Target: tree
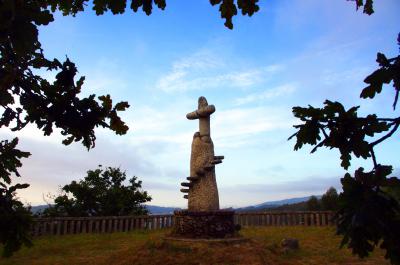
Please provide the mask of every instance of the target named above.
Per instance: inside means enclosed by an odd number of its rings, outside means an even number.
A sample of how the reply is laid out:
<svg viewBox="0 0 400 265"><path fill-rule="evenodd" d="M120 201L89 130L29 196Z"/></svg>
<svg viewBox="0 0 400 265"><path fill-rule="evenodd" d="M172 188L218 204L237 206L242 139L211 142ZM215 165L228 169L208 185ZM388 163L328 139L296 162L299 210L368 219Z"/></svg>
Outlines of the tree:
<svg viewBox="0 0 400 265"><path fill-rule="evenodd" d="M335 188L331 186L321 198L321 205L323 210L337 210L338 206L338 194Z"/></svg>
<svg viewBox="0 0 400 265"><path fill-rule="evenodd" d="M337 192L335 188L331 187L322 195L321 199L319 199L315 196L311 196L306 202L306 209L310 211L329 210L337 210L338 206L338 201L339 197Z"/></svg>
<svg viewBox="0 0 400 265"><path fill-rule="evenodd" d="M307 202L306 204L307 206L307 210L310 211L317 211L321 210L321 207L320 202L316 196L311 196Z"/></svg>
<svg viewBox="0 0 400 265"><path fill-rule="evenodd" d="M1 178L0 185L0 242L4 243L3 250L3 256L7 257L20 248L21 244L29 246L31 245L29 232L31 221L30 211L24 207L22 203L15 198L15 192L17 189L26 188L29 184L18 184L11 186L11 172L18 176L19 176L17 168L21 166L20 158L29 157L29 153L21 151L15 148L18 142L17 138L10 142L6 141L0 141L0 174Z"/></svg>
<svg viewBox="0 0 400 265"><path fill-rule="evenodd" d="M146 191L141 190L142 181L138 181L135 176L129 179L129 185L123 185L127 178L125 173L118 168L108 167L104 170L101 166L97 169L87 171L87 176L82 180L78 181L73 181L61 188L62 193L54 199L55 204L44 210L42 216L113 216L136 215L142 215L147 214L147 210L142 204L152 200Z"/></svg>
<svg viewBox="0 0 400 265"><path fill-rule="evenodd" d="M125 0L0 0L0 105L3 109L0 121L0 127L9 127L13 131L21 130L29 123L35 124L47 136L53 133L53 127L60 128L62 134L65 138L62 143L66 145L80 141L88 149L95 147L95 138L94 128L99 127L107 128L120 135L125 134L129 127L118 117L118 112L126 110L130 105L126 102L120 102L114 105L109 95L99 96L92 95L82 99L78 97L82 89L85 78L81 76L76 82L77 66L67 57L63 63L56 59L46 59L38 37L38 26L44 26L54 21L54 13L59 10L65 16L70 15L74 16L85 9L90 2L97 15L101 15L110 10L114 14L124 14L127 4ZM28 188L29 184L17 184L11 187L10 173L14 173L18 178L17 168L21 166L20 159L29 156L29 152L24 152L24 156L18 156L19 149L13 144L10 153L11 169L7 167L0 168L3 173L0 177L1 190L0 195L0 209L9 209L1 213L16 217L19 213L15 207L19 203L13 194L19 189ZM211 5L218 5L220 14L225 21L225 27L233 28L232 18L236 15L239 9L243 15L251 16L259 11L258 0L210 0ZM136 12L141 8L147 15L151 15L153 8L153 3L160 9L164 10L166 6L166 0L132 0L129 8ZM21 240L17 233L13 239L3 231L11 231L11 220L0 231L0 242L7 245L10 240L16 242L12 251L17 250L22 243L30 240ZM364 13L373 14L372 0L355 0L357 8L364 7ZM38 70L57 71L56 80L52 83L37 74ZM14 138L10 143L19 143L18 139ZM7 145L10 141L1 141L2 145ZM1 166L5 165L2 160Z"/></svg>
<svg viewBox="0 0 400 265"><path fill-rule="evenodd" d="M347 244L353 253L365 258L377 245L386 250L386 257L394 264L400 264L400 206L398 198L393 196L400 188L400 180L395 177L389 177L393 169L391 165L383 165L378 163L374 150L376 146L390 138L398 129L400 125L400 117L388 118L378 117L375 113L360 118L357 113L359 106L351 107L347 111L341 103L325 100L323 108L306 107L293 107L294 116L300 119L303 123L293 126L298 130L289 139L296 137L295 151L307 144L313 145L312 154L320 147L337 148L340 152L341 165L345 170L349 168L352 155L366 159L371 158L372 162L372 169L368 172L361 167L356 170L353 177L347 172L341 180L343 191L339 196L340 206L337 216L337 233L343 236L341 247ZM383 84L393 84L394 92L393 110L395 110L400 90L400 55L389 59L383 53L378 53L376 60L379 65L378 69L363 80L367 85L360 94L361 98L373 98L382 91ZM400 46L400 33L397 40Z"/></svg>

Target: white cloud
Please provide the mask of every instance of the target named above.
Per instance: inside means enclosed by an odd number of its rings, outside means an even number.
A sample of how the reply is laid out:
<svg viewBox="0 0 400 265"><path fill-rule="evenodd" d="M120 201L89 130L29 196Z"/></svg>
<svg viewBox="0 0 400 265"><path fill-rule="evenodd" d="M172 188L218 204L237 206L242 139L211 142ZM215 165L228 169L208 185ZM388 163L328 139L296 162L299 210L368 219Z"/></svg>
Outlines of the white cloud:
<svg viewBox="0 0 400 265"><path fill-rule="evenodd" d="M27 183L32 184L30 188L19 191L18 194L23 200L35 204L43 204L43 195L48 193L57 194L59 185L64 185L74 180L82 179L86 175L86 171L90 169L95 169L100 163L104 167L108 166L117 167L127 171L127 175L129 178L134 175L143 181L143 187L149 190L154 199L154 203L157 204L163 201L163 197L159 195L157 189L166 189L172 192L179 191L179 182L178 178L184 178L184 171L178 167L164 164L151 157L144 149L155 150L161 153L166 153L173 158L169 150L165 150L163 143L153 142L143 142L141 146L135 146L124 140L118 143L109 139L109 138L98 135L96 143L96 147L88 152L85 147L78 143L72 144L69 146L64 146L60 143L45 143L32 138L21 137L18 148L22 150L31 152L32 155L27 159L22 160L23 165L19 171L23 178L15 178L13 183ZM173 184L167 183L176 183L175 188ZM158 186L153 183L158 183Z"/></svg>
<svg viewBox="0 0 400 265"><path fill-rule="evenodd" d="M246 104L258 101L261 101L274 98L291 94L297 89L297 87L294 83L291 83L282 85L269 89L267 89L261 92L257 93L248 94L248 95L244 97L238 98L235 101L235 105L238 105L237 106Z"/></svg>
<svg viewBox="0 0 400 265"><path fill-rule="evenodd" d="M267 74L276 72L282 69L282 65L274 65L248 68L250 67L243 67L226 62L222 57L211 52L205 52L203 51L173 63L171 71L159 79L156 86L160 89L166 92L184 91L206 89L220 87L230 87L247 88L264 82L267 78Z"/></svg>
<svg viewBox="0 0 400 265"><path fill-rule="evenodd" d="M84 92L83 96L84 95L91 93L108 94L111 88L116 91L124 89L128 87L128 82L126 78L126 73L124 73L120 66L122 64L116 59L105 58L101 58L95 62L87 69L81 69L80 75L84 75L86 77L84 85L85 89L81 92Z"/></svg>
<svg viewBox="0 0 400 265"><path fill-rule="evenodd" d="M222 148L228 147L229 148L235 148L247 145L251 143L257 143L258 139L257 136L260 136L264 133L281 129L289 129L292 125L294 120L290 112L278 108L260 107L255 108L238 108L220 111L212 121L213 132L213 138L215 142L218 142L218 146Z"/></svg>

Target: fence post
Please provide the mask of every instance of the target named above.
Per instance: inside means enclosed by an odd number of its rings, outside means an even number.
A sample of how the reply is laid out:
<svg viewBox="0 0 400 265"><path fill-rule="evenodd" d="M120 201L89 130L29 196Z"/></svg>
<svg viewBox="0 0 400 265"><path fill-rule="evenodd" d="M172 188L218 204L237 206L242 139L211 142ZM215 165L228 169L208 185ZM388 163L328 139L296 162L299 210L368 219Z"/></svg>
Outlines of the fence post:
<svg viewBox="0 0 400 265"><path fill-rule="evenodd" d="M81 221L78 219L76 222L76 234L80 234L81 232L80 233L81 225Z"/></svg>
<svg viewBox="0 0 400 265"><path fill-rule="evenodd" d="M291 213L291 224L293 225L297 225L298 223L297 222L296 213Z"/></svg>
<svg viewBox="0 0 400 265"><path fill-rule="evenodd" d="M321 215L322 219L322 224L323 226L327 225L326 218L326 214L328 213L322 213L322 217Z"/></svg>
<svg viewBox="0 0 400 265"><path fill-rule="evenodd" d="M107 219L105 216L101 221L101 231L99 232L103 233L106 233L107 231Z"/></svg>
<svg viewBox="0 0 400 265"><path fill-rule="evenodd" d="M61 221L59 220L55 221L57 222L56 233L56 235L60 235L61 233Z"/></svg>

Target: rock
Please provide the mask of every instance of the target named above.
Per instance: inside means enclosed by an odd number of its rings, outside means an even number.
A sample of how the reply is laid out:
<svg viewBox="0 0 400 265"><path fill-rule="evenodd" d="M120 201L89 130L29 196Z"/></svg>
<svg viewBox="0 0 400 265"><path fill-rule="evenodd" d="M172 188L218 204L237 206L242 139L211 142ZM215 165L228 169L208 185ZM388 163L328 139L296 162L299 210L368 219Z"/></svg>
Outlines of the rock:
<svg viewBox="0 0 400 265"><path fill-rule="evenodd" d="M281 246L283 247L283 251L286 252L290 252L288 251L299 249L299 243L298 239L292 238L284 238L281 242Z"/></svg>

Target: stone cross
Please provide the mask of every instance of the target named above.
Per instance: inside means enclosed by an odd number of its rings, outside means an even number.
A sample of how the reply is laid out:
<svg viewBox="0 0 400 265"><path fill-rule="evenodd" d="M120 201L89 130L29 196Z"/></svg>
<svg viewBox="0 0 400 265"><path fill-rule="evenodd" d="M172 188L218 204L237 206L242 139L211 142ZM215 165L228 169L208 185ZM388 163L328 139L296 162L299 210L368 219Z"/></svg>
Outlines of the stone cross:
<svg viewBox="0 0 400 265"><path fill-rule="evenodd" d="M200 136L210 136L210 118L211 114L215 112L215 108L214 105L208 105L207 101L205 97L200 97L198 101L198 109L192 112L187 114L186 117L190 120L199 119L199 130Z"/></svg>
<svg viewBox="0 0 400 265"><path fill-rule="evenodd" d="M208 105L207 101L205 97L200 97L198 100L198 109L187 114L186 117L190 120L199 119L199 132L196 132L193 137L191 152L190 169L190 176L186 179L190 181L181 183L184 188L180 190L183 192L188 194L183 197L188 199L188 211L210 211L219 210L219 200L215 172L215 165L221 163L224 158L223 156L214 156L214 148L210 133L210 115L216 111L214 105Z"/></svg>

